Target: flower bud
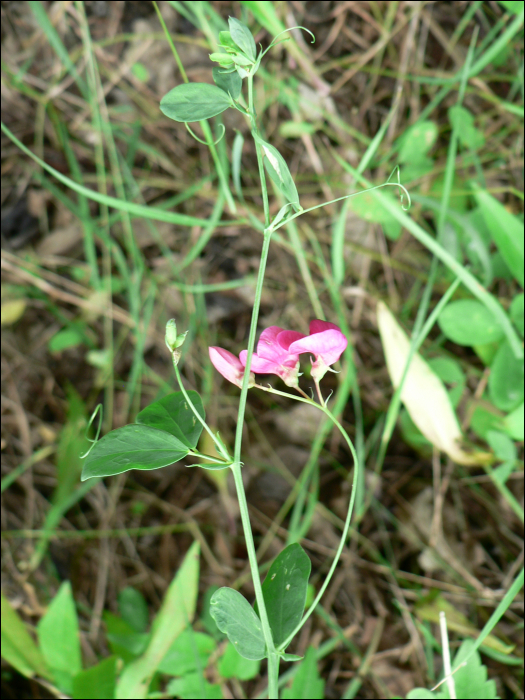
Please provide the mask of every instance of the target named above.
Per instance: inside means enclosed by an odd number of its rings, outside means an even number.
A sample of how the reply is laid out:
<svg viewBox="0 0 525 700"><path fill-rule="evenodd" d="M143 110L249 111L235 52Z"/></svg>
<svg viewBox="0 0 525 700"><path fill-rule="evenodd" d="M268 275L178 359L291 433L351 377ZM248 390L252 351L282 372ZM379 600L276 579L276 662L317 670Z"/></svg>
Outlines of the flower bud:
<svg viewBox="0 0 525 700"><path fill-rule="evenodd" d="M177 347L177 332L176 323L175 319L171 319L167 322L166 327L165 341L169 350L172 351Z"/></svg>

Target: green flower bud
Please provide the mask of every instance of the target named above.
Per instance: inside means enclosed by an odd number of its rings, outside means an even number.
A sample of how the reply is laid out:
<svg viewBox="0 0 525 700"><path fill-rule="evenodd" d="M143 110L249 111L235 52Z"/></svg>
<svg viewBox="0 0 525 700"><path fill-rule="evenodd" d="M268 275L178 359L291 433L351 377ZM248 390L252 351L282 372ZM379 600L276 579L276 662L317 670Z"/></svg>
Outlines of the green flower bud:
<svg viewBox="0 0 525 700"><path fill-rule="evenodd" d="M175 343L175 348L177 348L181 347L185 340L186 336L187 335L189 331L186 331L178 336Z"/></svg>
<svg viewBox="0 0 525 700"><path fill-rule="evenodd" d="M171 319L167 322L166 327L165 341L169 350L172 351L177 347L177 332L176 323L175 319Z"/></svg>

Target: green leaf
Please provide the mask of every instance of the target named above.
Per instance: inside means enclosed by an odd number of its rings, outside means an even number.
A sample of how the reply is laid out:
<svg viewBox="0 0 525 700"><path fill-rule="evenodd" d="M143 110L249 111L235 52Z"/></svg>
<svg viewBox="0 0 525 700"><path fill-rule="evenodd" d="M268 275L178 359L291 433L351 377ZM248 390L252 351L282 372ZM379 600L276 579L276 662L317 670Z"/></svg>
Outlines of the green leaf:
<svg viewBox="0 0 525 700"><path fill-rule="evenodd" d="M489 396L496 407L503 411L511 411L517 407L523 400L524 396L524 373L523 360L518 360L506 339L500 346L492 363L491 368L488 385L489 389Z"/></svg>
<svg viewBox="0 0 525 700"><path fill-rule="evenodd" d="M209 657L216 648L216 641L209 635L194 631L190 626L176 638L168 650L158 667L157 671L174 676L182 676L197 671L202 671L207 665Z"/></svg>
<svg viewBox="0 0 525 700"><path fill-rule="evenodd" d="M522 293L515 296L512 302L509 310L509 314L511 319L518 331L522 338L524 337L524 294Z"/></svg>
<svg viewBox="0 0 525 700"><path fill-rule="evenodd" d="M217 585L213 585L208 587L201 599L202 610L201 615L201 621L208 633L214 637L218 641L225 639L224 633L220 631L211 615L210 608L210 601L213 595L219 588Z"/></svg>
<svg viewBox="0 0 525 700"><path fill-rule="evenodd" d="M218 663L218 671L223 678L235 678L239 680L249 680L254 678L258 675L260 667L260 660L249 660L242 657L237 651L233 644L228 643L225 651Z"/></svg>
<svg viewBox="0 0 525 700"><path fill-rule="evenodd" d="M214 67L212 70L213 79L217 86L225 92L230 94L233 99L237 99L239 97L242 87L242 80L237 72L237 71L225 73L220 67Z"/></svg>
<svg viewBox="0 0 525 700"><path fill-rule="evenodd" d="M263 583L262 589L274 643L277 647L290 635L300 621L304 610L309 577L311 569L311 561L303 549L297 542L285 548L277 557L272 564Z"/></svg>
<svg viewBox="0 0 525 700"><path fill-rule="evenodd" d="M184 676L184 677L171 680L168 684L166 689L169 696L174 697L181 698L181 700L191 699L210 700L222 700L223 696L220 685L216 684L210 684L203 676L202 672L195 672Z"/></svg>
<svg viewBox="0 0 525 700"><path fill-rule="evenodd" d="M81 478L82 481L94 477L113 476L133 469L150 470L166 466L178 461L187 455L189 451L188 447L170 433L139 424L131 424L110 432L97 442L85 460Z"/></svg>
<svg viewBox="0 0 525 700"><path fill-rule="evenodd" d="M524 247L523 224L518 217L509 212L501 203L486 191L478 188L474 190L474 195L487 225L492 235L493 240L507 265L516 279L523 288L524 285Z"/></svg>
<svg viewBox="0 0 525 700"><path fill-rule="evenodd" d="M182 392L174 392L147 407L137 415L136 422L171 434L190 449L196 447L203 428L185 398ZM196 391L188 391L188 397L204 421L205 413L201 398Z"/></svg>
<svg viewBox="0 0 525 700"><path fill-rule="evenodd" d="M210 60L219 63L221 67L227 68L231 68L234 64L233 58L229 54L225 53L213 53L209 55Z"/></svg>
<svg viewBox="0 0 525 700"><path fill-rule="evenodd" d="M476 650L473 655L469 658L465 665L458 669L454 675L454 679L457 698L482 698L487 700L491 700L498 697L496 690L496 684L495 680L487 680L487 668L482 664L480 654ZM452 666L454 668L463 663L463 661L470 653L474 644L474 640L469 639L464 640L455 656Z"/></svg>
<svg viewBox="0 0 525 700"><path fill-rule="evenodd" d="M21 674L29 678L37 675L52 681L52 676L47 667L43 656L27 630L25 625L2 592L1 597L1 656Z"/></svg>
<svg viewBox="0 0 525 700"><path fill-rule="evenodd" d="M60 352L67 349L77 347L85 342L85 335L82 329L72 325L71 327L63 329L55 334L48 342L48 348L50 352Z"/></svg>
<svg viewBox="0 0 525 700"><path fill-rule="evenodd" d="M112 700L115 696L117 657L112 656L105 659L96 665L86 670L78 672L73 679L73 690L72 697L76 700Z"/></svg>
<svg viewBox="0 0 525 700"><path fill-rule="evenodd" d="M416 162L421 162L426 160L426 154L436 142L438 134L438 127L436 123L432 121L420 121L406 131L399 140L399 162L411 165Z"/></svg>
<svg viewBox="0 0 525 700"><path fill-rule="evenodd" d="M463 393L466 383L466 377L459 363L455 360L451 358L443 356L439 356L428 360L428 364L432 370L441 380L447 384L453 385L451 389L448 389L449 396L453 407L457 406Z"/></svg>
<svg viewBox="0 0 525 700"><path fill-rule="evenodd" d="M117 684L116 699L138 699L146 697L149 682L163 660L174 641L192 621L195 613L198 590L199 560L199 543L195 541L188 551L181 566L166 593L160 610L152 626L151 638L147 648L142 656L125 668Z"/></svg>
<svg viewBox="0 0 525 700"><path fill-rule="evenodd" d="M298 193L294 182L285 160L275 147L263 140L254 132L253 137L262 149L263 153L265 166L269 176L283 195L293 206L296 211L301 211Z"/></svg>
<svg viewBox="0 0 525 700"><path fill-rule="evenodd" d="M514 462L517 458L517 452L515 444L507 434L496 430L489 430L486 436L486 440L494 452L499 461L507 461Z"/></svg>
<svg viewBox="0 0 525 700"><path fill-rule="evenodd" d="M232 40L244 53L251 60L252 64L256 59L256 46L253 36L248 27L234 17L229 17L228 23Z"/></svg>
<svg viewBox="0 0 525 700"><path fill-rule="evenodd" d="M483 133L474 126L474 118L470 111L464 107L456 104L448 110L448 115L451 125L458 130L458 136L461 143L466 147L475 150L484 145L485 141Z"/></svg>
<svg viewBox="0 0 525 700"><path fill-rule="evenodd" d="M509 12L514 14L518 14L522 10L523 6L522 0L499 0L500 4Z"/></svg>
<svg viewBox="0 0 525 700"><path fill-rule="evenodd" d="M227 587L222 587L213 594L210 603L210 612L219 629L226 634L241 656L247 659L258 660L266 657L266 648L260 620L246 599L239 592Z"/></svg>
<svg viewBox="0 0 525 700"><path fill-rule="evenodd" d="M291 688L285 688L282 694L283 700L315 700L323 698L324 682L319 676L317 665L315 648L309 646L304 659L300 664L297 672L294 678Z"/></svg>
<svg viewBox="0 0 525 700"><path fill-rule="evenodd" d="M126 587L118 594L118 607L123 620L129 624L136 632L143 633L147 630L149 618L148 607L146 601L141 593L136 589L132 587Z"/></svg>
<svg viewBox="0 0 525 700"><path fill-rule="evenodd" d="M163 97L160 103L160 109L167 117L180 122L191 122L210 118L221 113L232 105L231 100L227 94L217 86L206 83L187 83L175 87Z"/></svg>
<svg viewBox="0 0 525 700"><path fill-rule="evenodd" d="M486 306L474 299L465 299L450 302L441 313L438 320L439 326L447 338L460 345L467 346L481 345L500 340L504 333L494 316Z"/></svg>
<svg viewBox="0 0 525 700"><path fill-rule="evenodd" d="M524 403L522 402L517 408L506 416L503 420L503 428L509 436L516 440L524 441Z"/></svg>
<svg viewBox="0 0 525 700"><path fill-rule="evenodd" d="M45 614L38 623L38 631L39 645L47 665L52 671L56 683L61 690L67 694L71 694L73 686L73 678L82 668L78 619L77 615L70 582L66 581L62 585L51 602Z"/></svg>
<svg viewBox="0 0 525 700"><path fill-rule="evenodd" d="M119 616L115 615L108 611L103 611L103 618L106 628L106 634L109 646L113 654L123 660L126 665L142 654L148 645L151 635L146 633L139 633Z"/></svg>
<svg viewBox="0 0 525 700"><path fill-rule="evenodd" d="M300 661L305 657L299 655L284 653L280 653L279 655L282 660L287 662L291 662Z"/></svg>
<svg viewBox="0 0 525 700"><path fill-rule="evenodd" d="M502 418L494 407L489 402L485 405L476 405L472 414L470 426L474 433L484 440L486 440L489 431L503 429L502 422Z"/></svg>
<svg viewBox="0 0 525 700"><path fill-rule="evenodd" d="M406 696L407 700L443 700L448 699L448 694L445 694L443 690L436 693L429 690L425 688L413 688Z"/></svg>
<svg viewBox="0 0 525 700"><path fill-rule="evenodd" d="M219 44L230 52L236 52L240 47L237 46L233 40L229 31L219 31Z"/></svg>

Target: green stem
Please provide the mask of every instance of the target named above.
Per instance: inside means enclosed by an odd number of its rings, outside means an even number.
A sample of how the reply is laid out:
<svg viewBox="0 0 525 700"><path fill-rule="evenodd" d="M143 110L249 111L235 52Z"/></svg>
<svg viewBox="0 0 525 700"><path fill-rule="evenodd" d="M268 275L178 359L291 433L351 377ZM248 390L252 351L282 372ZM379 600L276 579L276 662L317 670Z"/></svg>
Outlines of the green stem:
<svg viewBox="0 0 525 700"><path fill-rule="evenodd" d="M354 461L354 474L349 507L340 542L330 569L317 595L312 604L300 622L285 640L278 647L278 652L283 652L303 626L314 611L329 584L338 563L348 536L349 529L357 492L357 485L359 482L359 461L355 449L351 440L343 427L331 412L325 405L320 405L309 399L305 399L300 397L276 390L271 387L266 387L258 385L255 386L268 392L283 396L312 405L323 411L338 429L348 445Z"/></svg>
<svg viewBox="0 0 525 700"><path fill-rule="evenodd" d="M256 553L242 478L241 467L241 450L244 421L251 363L254 347L265 272L272 232L268 230L269 222L269 210L267 189L261 152L256 142L256 151L259 168L265 218L265 228L250 328L245 369L239 402L234 450L234 460L231 468L235 482L244 534L257 604L268 655L268 698L278 698L278 676L279 658L276 652L263 596ZM249 102L248 108L252 131L257 133L257 128L253 98L253 76L249 75L248 80Z"/></svg>
<svg viewBox="0 0 525 700"><path fill-rule="evenodd" d="M231 466L236 488L240 512L245 538L248 557L251 570L257 604L268 654L268 698L278 698L278 671L279 659L274 646L273 639L265 606L259 572L256 552L253 539L242 475L240 462L235 461Z"/></svg>
<svg viewBox="0 0 525 700"><path fill-rule="evenodd" d="M186 401L196 417L213 441L216 446L219 453L222 454L226 461L230 464L231 458L222 442L215 436L210 428L198 412L184 387L178 366L174 357L173 359L174 369L177 381Z"/></svg>

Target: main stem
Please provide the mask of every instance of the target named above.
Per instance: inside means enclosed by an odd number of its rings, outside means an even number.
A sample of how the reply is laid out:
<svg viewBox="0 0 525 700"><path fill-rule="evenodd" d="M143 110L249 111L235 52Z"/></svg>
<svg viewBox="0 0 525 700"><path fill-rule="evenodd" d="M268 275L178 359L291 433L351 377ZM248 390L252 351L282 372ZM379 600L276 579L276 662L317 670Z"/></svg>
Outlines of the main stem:
<svg viewBox="0 0 525 700"><path fill-rule="evenodd" d="M258 144L255 143L262 191L265 220L265 229L255 293L255 298L250 327L245 370L239 403L234 450L234 461L231 467L233 473L237 494L251 572L257 604L268 655L268 697L272 699L278 699L278 680L279 656L276 651L264 601L256 553L242 478L241 463L241 449L249 379L252 357L255 344L255 340L266 265L271 238L269 215L268 195L261 153ZM249 75L248 80L248 103L249 115L252 131L258 133L253 98L253 76Z"/></svg>

